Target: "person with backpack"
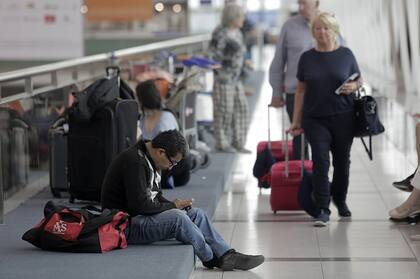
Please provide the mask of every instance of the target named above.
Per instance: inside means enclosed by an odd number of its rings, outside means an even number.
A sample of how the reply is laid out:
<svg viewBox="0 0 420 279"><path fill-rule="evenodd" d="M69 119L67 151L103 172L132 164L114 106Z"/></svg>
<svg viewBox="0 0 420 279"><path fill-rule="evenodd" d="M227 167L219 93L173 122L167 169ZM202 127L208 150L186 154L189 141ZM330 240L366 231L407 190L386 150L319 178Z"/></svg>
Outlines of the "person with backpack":
<svg viewBox="0 0 420 279"><path fill-rule="evenodd" d="M160 133L150 141L141 139L134 146L119 154L111 164L108 170L103 183L101 201L102 208L117 209L126 212L131 216L129 228L125 231L129 244L146 244L174 238L184 243L191 244L196 254L206 267L210 269L217 267L225 271L234 269L247 270L254 268L264 262L264 256L260 255L253 256L240 253L231 248L214 228L211 222L203 210L193 207L192 199L186 200L177 199L170 201L163 197L160 187L160 171L170 169L179 163L188 154L188 146L185 139L179 131L169 130Z"/></svg>

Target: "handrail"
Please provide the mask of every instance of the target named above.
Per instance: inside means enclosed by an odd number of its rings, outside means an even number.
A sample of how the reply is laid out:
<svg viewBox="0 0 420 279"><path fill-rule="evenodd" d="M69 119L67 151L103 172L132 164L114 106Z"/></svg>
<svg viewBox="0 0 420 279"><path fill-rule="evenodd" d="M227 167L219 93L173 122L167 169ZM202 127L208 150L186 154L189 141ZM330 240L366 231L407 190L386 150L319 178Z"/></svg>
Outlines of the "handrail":
<svg viewBox="0 0 420 279"><path fill-rule="evenodd" d="M69 68L87 64L105 61L109 59L111 55L107 53L103 53L105 54L100 54L94 55L68 60L37 66L26 68L19 70L12 71L4 73L0 73L0 83L4 82L8 82L17 80L32 76L39 75L55 71L57 71Z"/></svg>
<svg viewBox="0 0 420 279"><path fill-rule="evenodd" d="M141 54L154 51L198 43L203 43L210 40L210 34L206 34L204 35L199 35L168 40L149 44L141 46L124 49L101 54L94 55L58 62L48 64L39 66L31 67L20 70L13 71L0 74L0 83L22 79L29 76L44 74L44 73L61 70L91 63L102 62L115 58L121 58L132 55Z"/></svg>
<svg viewBox="0 0 420 279"><path fill-rule="evenodd" d="M136 47L129 48L73 59L23 69L0 74L0 105L10 102L30 97L48 92L52 90L65 87L98 77L98 73L89 73L87 77L86 74L82 77L79 73L83 70L83 66L88 66L93 64L102 62L111 65L120 59L135 55L148 53L171 48L201 44L207 43L210 39L210 34L203 34L158 42ZM4 83L10 82L23 80L24 86L24 90L20 92L7 97L3 97L1 90ZM51 82L50 84L34 89L33 77L49 73ZM59 83L57 79L58 71L71 69L71 79L64 82Z"/></svg>

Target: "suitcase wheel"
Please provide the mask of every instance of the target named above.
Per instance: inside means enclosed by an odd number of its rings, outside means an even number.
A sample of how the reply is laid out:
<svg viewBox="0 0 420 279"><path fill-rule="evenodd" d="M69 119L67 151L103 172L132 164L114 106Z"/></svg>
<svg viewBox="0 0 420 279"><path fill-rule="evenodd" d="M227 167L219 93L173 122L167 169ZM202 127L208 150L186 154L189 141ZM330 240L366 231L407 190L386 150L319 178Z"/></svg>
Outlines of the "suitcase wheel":
<svg viewBox="0 0 420 279"><path fill-rule="evenodd" d="M275 210L272 212L275 214L278 212Z"/></svg>

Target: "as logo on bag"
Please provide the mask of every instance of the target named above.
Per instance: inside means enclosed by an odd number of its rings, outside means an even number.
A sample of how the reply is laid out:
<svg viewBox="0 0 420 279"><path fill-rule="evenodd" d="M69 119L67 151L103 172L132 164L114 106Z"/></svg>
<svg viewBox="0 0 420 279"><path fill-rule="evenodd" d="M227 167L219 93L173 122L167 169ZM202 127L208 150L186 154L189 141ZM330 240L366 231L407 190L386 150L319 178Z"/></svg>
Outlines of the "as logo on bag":
<svg viewBox="0 0 420 279"><path fill-rule="evenodd" d="M53 231L51 231L55 234L64 234L67 230L67 223L63 222L65 221L60 220L56 222L53 227Z"/></svg>

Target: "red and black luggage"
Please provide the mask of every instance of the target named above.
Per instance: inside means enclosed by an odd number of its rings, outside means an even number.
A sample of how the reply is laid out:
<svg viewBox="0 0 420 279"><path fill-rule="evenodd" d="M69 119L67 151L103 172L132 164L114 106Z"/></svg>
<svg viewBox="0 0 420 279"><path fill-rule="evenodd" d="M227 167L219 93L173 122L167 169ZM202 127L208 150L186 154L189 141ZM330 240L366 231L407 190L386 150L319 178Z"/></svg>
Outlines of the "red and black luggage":
<svg viewBox="0 0 420 279"><path fill-rule="evenodd" d="M285 160L284 141L280 140L278 141L271 141L271 152L273 156L276 161L283 161ZM258 143L257 148L257 154L261 153L267 146L268 145L268 141L262 141ZM292 156L292 150L293 146L292 141L287 141L288 147L288 154L290 159Z"/></svg>
<svg viewBox="0 0 420 279"><path fill-rule="evenodd" d="M270 204L273 211L275 213L279 210L301 210L298 200L298 194L304 172L312 172L312 161L308 160L304 160L303 153L302 151L302 156L301 160L297 160L289 161L289 157L287 151L287 145L286 148L286 161L276 163L272 166L271 171L270 183L271 187ZM304 138L302 135L302 150L303 150ZM286 133L286 142L288 137Z"/></svg>
<svg viewBox="0 0 420 279"><path fill-rule="evenodd" d="M44 250L85 253L102 253L116 249L125 249L127 245L125 230L128 225L128 214L114 209L110 210L106 209L102 211L94 207L90 206L77 210L73 210L67 207L56 205L49 201L44 208L44 219L37 225L23 234L22 239Z"/></svg>
<svg viewBox="0 0 420 279"><path fill-rule="evenodd" d="M258 143L257 148L257 156L256 161L254 165L253 172L254 177L258 178L258 188L270 188L270 170L272 165L276 162L283 161L285 158L286 142L287 142L288 157L292 157L292 150L293 146L292 141L282 141L284 140L276 141L271 141L270 133L270 105L268 105L268 141L262 141ZM285 125L284 116L284 110L282 110L282 133L284 136L284 129Z"/></svg>

